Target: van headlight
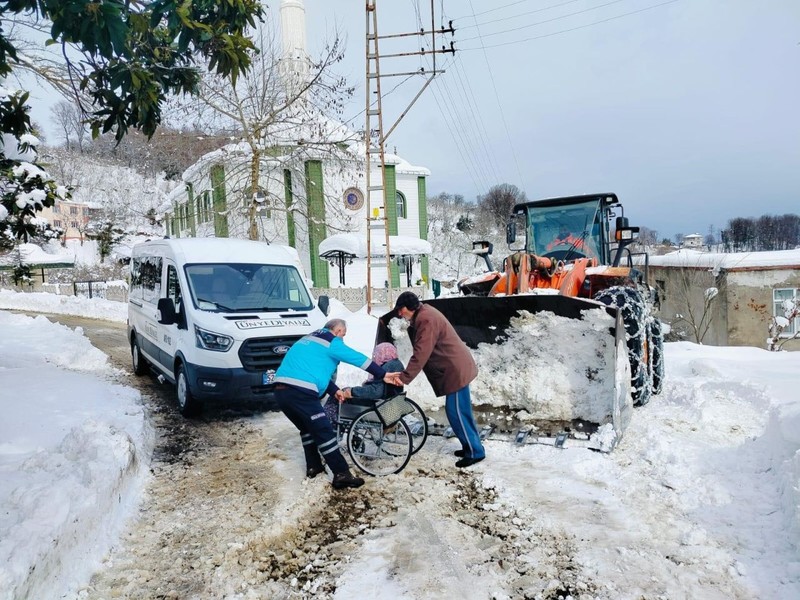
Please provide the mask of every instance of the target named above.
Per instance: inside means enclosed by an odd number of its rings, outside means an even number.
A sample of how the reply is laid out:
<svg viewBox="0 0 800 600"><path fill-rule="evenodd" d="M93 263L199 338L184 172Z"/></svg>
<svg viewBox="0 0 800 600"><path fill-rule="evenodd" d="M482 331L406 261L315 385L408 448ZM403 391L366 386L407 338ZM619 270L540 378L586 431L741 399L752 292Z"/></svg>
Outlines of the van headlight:
<svg viewBox="0 0 800 600"><path fill-rule="evenodd" d="M230 349L233 343L233 338L229 336L202 329L195 325L196 345L200 348L213 351L225 352Z"/></svg>

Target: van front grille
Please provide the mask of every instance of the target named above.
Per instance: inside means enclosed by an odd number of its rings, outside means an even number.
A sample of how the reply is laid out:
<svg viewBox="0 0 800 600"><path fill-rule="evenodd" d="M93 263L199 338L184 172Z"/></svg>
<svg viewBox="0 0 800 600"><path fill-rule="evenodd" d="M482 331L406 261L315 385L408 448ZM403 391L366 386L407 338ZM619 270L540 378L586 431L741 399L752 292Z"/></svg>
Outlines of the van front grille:
<svg viewBox="0 0 800 600"><path fill-rule="evenodd" d="M276 338L255 338L246 340L239 349L239 357L245 370L250 371L265 371L271 369L277 369L281 362L287 350L297 341L303 336L287 336Z"/></svg>

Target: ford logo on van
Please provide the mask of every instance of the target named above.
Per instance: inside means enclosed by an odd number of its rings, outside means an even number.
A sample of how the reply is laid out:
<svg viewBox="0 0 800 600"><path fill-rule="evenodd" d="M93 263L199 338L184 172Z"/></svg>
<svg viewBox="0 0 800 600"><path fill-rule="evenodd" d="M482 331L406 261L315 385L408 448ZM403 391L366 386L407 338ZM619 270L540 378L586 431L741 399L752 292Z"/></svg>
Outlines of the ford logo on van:
<svg viewBox="0 0 800 600"><path fill-rule="evenodd" d="M289 351L290 347L286 345L278 345L273 348L273 352L276 354L283 355L287 353Z"/></svg>

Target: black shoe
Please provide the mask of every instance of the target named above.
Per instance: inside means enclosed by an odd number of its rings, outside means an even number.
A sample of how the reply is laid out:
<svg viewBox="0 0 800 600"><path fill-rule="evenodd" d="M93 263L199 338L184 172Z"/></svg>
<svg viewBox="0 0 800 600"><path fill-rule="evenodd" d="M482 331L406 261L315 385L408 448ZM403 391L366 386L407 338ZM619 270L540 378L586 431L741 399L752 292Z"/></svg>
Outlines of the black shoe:
<svg viewBox="0 0 800 600"><path fill-rule="evenodd" d="M465 457L456 462L455 466L459 468L465 468L482 461L486 457L475 458L469 457Z"/></svg>
<svg viewBox="0 0 800 600"><path fill-rule="evenodd" d="M332 484L335 489L342 489L350 487L353 488L357 488L361 486L365 483L364 479L352 475L349 471L344 473L339 473L335 474L333 479Z"/></svg>
<svg viewBox="0 0 800 600"><path fill-rule="evenodd" d="M325 470L323 466L308 466L306 473L307 478L314 478L319 474L324 473Z"/></svg>
<svg viewBox="0 0 800 600"><path fill-rule="evenodd" d="M461 449L454 451L454 455L458 457L462 457L462 459L465 455L465 450Z"/></svg>

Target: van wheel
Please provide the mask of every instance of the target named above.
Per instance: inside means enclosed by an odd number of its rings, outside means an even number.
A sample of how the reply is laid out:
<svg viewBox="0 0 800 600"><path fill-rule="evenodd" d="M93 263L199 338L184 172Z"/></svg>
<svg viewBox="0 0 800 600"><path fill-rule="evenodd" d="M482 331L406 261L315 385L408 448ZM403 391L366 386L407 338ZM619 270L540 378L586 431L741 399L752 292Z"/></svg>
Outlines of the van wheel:
<svg viewBox="0 0 800 600"><path fill-rule="evenodd" d="M178 405L179 410L183 416L190 417L199 413L200 406L198 401L194 398L191 392L185 367L181 362L177 368L176 384Z"/></svg>
<svg viewBox="0 0 800 600"><path fill-rule="evenodd" d="M147 361L142 354L138 343L138 339L136 335L134 335L131 345L132 364L133 372L136 376L141 376L147 373L149 369Z"/></svg>

